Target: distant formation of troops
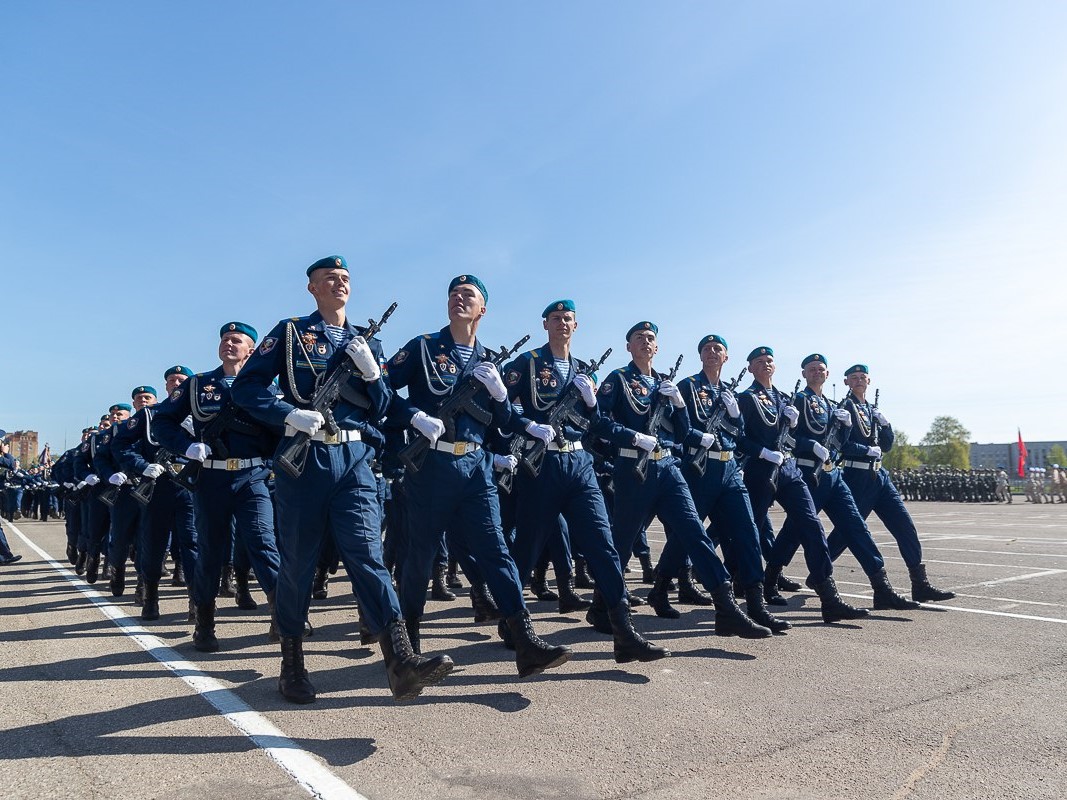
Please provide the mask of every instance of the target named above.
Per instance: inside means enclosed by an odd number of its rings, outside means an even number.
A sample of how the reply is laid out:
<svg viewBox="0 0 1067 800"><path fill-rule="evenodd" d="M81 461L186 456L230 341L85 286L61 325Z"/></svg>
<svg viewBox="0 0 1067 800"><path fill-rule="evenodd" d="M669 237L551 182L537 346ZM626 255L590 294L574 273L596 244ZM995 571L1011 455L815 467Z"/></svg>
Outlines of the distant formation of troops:
<svg viewBox="0 0 1067 800"><path fill-rule="evenodd" d="M782 593L802 588L783 574L799 549L825 622L862 619L870 613L840 597L832 564L847 548L857 558L873 589L873 610L908 610L955 595L932 585L915 526L881 457L893 447L893 428L869 390L868 366L856 363L844 372L849 394L838 404L822 394L829 373L826 356L815 352L801 362L802 379L791 393L776 387L773 348L755 347L735 381L722 375L730 355L725 337L710 333L694 344L701 369L686 376L654 369L659 328L645 319L625 331L628 365L597 376L609 353L588 362L575 357L579 313L571 300L554 300L540 313L546 341L535 348L484 346L476 332L489 307L489 290L475 275L459 275L447 285L445 327L415 336L387 360L377 335L393 310L360 327L347 314L351 278L343 257L330 255L305 270L315 312L281 319L262 340L250 325L235 321L221 326L218 367L197 373L179 363L164 371L165 391L140 384L55 462L46 478L62 488L68 559L90 584L106 578L113 597L124 596L131 553L141 620L160 618L160 586L168 553L174 561L172 583L187 586L193 646L202 653L222 649L215 623L219 595L232 595L240 609L256 610L252 577L267 598L268 636L280 649L279 692L292 703L312 703L317 696L303 653L312 599L329 596L331 578L343 565L359 612L361 642L379 644L394 699L407 700L447 677L455 665L448 655L431 653L436 631L422 624L427 599L451 603L461 570L468 581L473 625L493 624L523 677L560 667L572 657L571 649L540 638L527 607L526 587L565 614L580 613L595 633L611 637L616 662L655 661L671 654L638 633L631 609L645 605L662 618L679 618L677 603L712 609L715 635L762 639L784 634L792 624L771 611L788 605ZM908 570L911 598L896 591L865 520L874 512L894 538ZM658 564L652 562L646 531L657 518L667 536ZM634 557L650 590L641 598L623 577ZM775 502L787 512L777 533L767 513Z"/></svg>

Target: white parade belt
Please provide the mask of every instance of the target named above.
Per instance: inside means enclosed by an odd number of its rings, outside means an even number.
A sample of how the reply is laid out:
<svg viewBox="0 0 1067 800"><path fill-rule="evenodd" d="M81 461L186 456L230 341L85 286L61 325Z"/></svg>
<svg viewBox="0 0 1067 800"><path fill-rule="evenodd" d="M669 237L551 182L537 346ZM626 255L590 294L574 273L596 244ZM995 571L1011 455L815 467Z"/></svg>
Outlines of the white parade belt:
<svg viewBox="0 0 1067 800"><path fill-rule="evenodd" d="M847 460L842 462L842 466L849 468L870 471L878 471L881 467L881 461L870 462L858 461L849 461Z"/></svg>
<svg viewBox="0 0 1067 800"><path fill-rule="evenodd" d="M834 469L834 465L832 461L824 462L807 459L797 458L796 462L798 466L809 467L814 468L821 467L824 471L829 472Z"/></svg>
<svg viewBox="0 0 1067 800"><path fill-rule="evenodd" d="M666 448L658 448L648 453L649 460L654 461L658 461L668 457L672 454L670 450ZM619 457L636 459L645 451L633 448L620 448L618 452Z"/></svg>
<svg viewBox="0 0 1067 800"><path fill-rule="evenodd" d="M734 457L734 452L708 449L707 454L708 459L715 461L731 461ZM688 453L694 456L699 455L703 448L697 447L688 448Z"/></svg>
<svg viewBox="0 0 1067 800"><path fill-rule="evenodd" d="M440 440L431 445L431 448L438 451L449 453L456 456L462 456L480 449L481 445L477 443L461 441L457 442L451 442Z"/></svg>
<svg viewBox="0 0 1067 800"><path fill-rule="evenodd" d="M330 434L324 430L320 429L317 433L310 437L310 441L321 442L328 444L337 444L354 441L361 441L361 432L357 430L341 430L336 434ZM285 433L287 437L295 435L298 430L286 424Z"/></svg>
<svg viewBox="0 0 1067 800"><path fill-rule="evenodd" d="M584 449L581 441L567 442L563 445L559 445L554 439L546 445L547 450L553 452L572 452ZM526 449L532 449L535 443L529 440L526 444Z"/></svg>
<svg viewBox="0 0 1067 800"><path fill-rule="evenodd" d="M240 459L234 458L222 460L213 460L209 459L202 462L203 468L216 470L237 471L263 465L265 459L257 457L249 459Z"/></svg>

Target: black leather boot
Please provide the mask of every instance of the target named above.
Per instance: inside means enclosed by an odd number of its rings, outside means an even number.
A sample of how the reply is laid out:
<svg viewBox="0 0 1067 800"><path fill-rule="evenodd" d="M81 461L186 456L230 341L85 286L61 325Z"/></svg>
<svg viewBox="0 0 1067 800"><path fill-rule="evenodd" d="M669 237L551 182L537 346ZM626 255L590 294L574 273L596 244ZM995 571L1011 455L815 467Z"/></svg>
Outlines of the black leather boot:
<svg viewBox="0 0 1067 800"><path fill-rule="evenodd" d="M220 581L219 596L230 597L234 597L236 593L236 588L234 580L234 568L233 564L225 564Z"/></svg>
<svg viewBox="0 0 1067 800"><path fill-rule="evenodd" d="M551 646L538 637L534 631L528 611L524 609L504 620L515 646L517 671L520 677L527 677L561 665L571 658L572 652L569 648L562 646Z"/></svg>
<svg viewBox="0 0 1067 800"><path fill-rule="evenodd" d="M125 586L125 569L114 565L109 568L110 572L109 586L112 596L119 597L124 594Z"/></svg>
<svg viewBox="0 0 1067 800"><path fill-rule="evenodd" d="M445 564L435 564L433 569L431 587L431 598L434 600L450 602L456 600L456 595L449 590L446 584L445 578L447 567Z"/></svg>
<svg viewBox="0 0 1067 800"><path fill-rule="evenodd" d="M458 575L459 565L455 558L448 558L448 566L446 574L446 585L451 589L463 588L463 584Z"/></svg>
<svg viewBox="0 0 1067 800"><path fill-rule="evenodd" d="M642 583L652 585L655 581L654 567L649 552L639 556L638 559L642 569Z"/></svg>
<svg viewBox="0 0 1067 800"><path fill-rule="evenodd" d="M94 556L91 555L87 558L85 570L85 576L87 584L94 584L97 582L99 574L100 558L99 554Z"/></svg>
<svg viewBox="0 0 1067 800"><path fill-rule="evenodd" d="M679 604L695 605L700 606L709 606L714 604L711 596L702 591L694 582L691 568L685 567L678 577L678 600Z"/></svg>
<svg viewBox="0 0 1067 800"><path fill-rule="evenodd" d="M85 572L87 560L87 554L85 550L78 550L75 563L75 573L80 576L84 574Z"/></svg>
<svg viewBox="0 0 1067 800"><path fill-rule="evenodd" d="M319 566L316 570L313 581L312 594L312 598L318 600L324 600L328 598L329 574L327 568Z"/></svg>
<svg viewBox="0 0 1067 800"><path fill-rule="evenodd" d="M756 582L745 590L744 595L746 602L746 614L756 623L770 629L774 634L783 633L792 627L788 621L771 615L766 607L764 597L764 587L762 582Z"/></svg>
<svg viewBox="0 0 1067 800"><path fill-rule="evenodd" d="M160 614L159 609L159 602L158 591L159 585L158 581L149 581L145 580L143 584L144 588L144 597L140 615L140 619L144 621L150 621L159 619Z"/></svg>
<svg viewBox="0 0 1067 800"><path fill-rule="evenodd" d="M920 608L920 603L912 601L896 592L889 580L885 568L870 577L871 585L874 591L874 610L912 610Z"/></svg>
<svg viewBox="0 0 1067 800"><path fill-rule="evenodd" d="M852 606L842 600L838 592L835 581L831 576L824 581L820 583L812 583L809 578L808 584L818 595L822 603L822 615L824 622L829 623L844 620L860 619L869 615L869 610Z"/></svg>
<svg viewBox="0 0 1067 800"><path fill-rule="evenodd" d="M561 573L560 569L556 569L556 576L559 599L558 609L560 614L574 613L588 609L591 603L580 596L575 592L573 575Z"/></svg>
<svg viewBox="0 0 1067 800"><path fill-rule="evenodd" d="M780 591L799 592L802 587L800 583L786 576L779 574L776 584L776 588Z"/></svg>
<svg viewBox="0 0 1067 800"><path fill-rule="evenodd" d="M188 598L188 604L187 621L195 623L196 619L196 607L190 595Z"/></svg>
<svg viewBox="0 0 1067 800"><path fill-rule="evenodd" d="M472 583L469 591L474 615L474 624L485 624L501 619L501 613L486 585Z"/></svg>
<svg viewBox="0 0 1067 800"><path fill-rule="evenodd" d="M195 606L196 614L196 622L193 634L193 645L196 650L202 652L215 652L219 650L219 643L215 635L215 600L211 601L205 604Z"/></svg>
<svg viewBox="0 0 1067 800"><path fill-rule="evenodd" d="M409 641L412 649L415 654L421 654L420 623L422 618L408 618L405 623Z"/></svg>
<svg viewBox="0 0 1067 800"><path fill-rule="evenodd" d="M531 591L538 601L555 601L560 599L558 595L549 588L547 582L547 566L543 565L538 565L533 570L530 581L530 587Z"/></svg>
<svg viewBox="0 0 1067 800"><path fill-rule="evenodd" d="M737 604L730 581L725 581L711 593L716 611L715 618L715 634L719 636L737 636L754 639L767 638L773 634L769 628L756 624Z"/></svg>
<svg viewBox="0 0 1067 800"><path fill-rule="evenodd" d="M634 661L647 662L661 659L670 655L669 651L664 648L653 645L636 632L633 625L630 608L626 602L622 601L614 608L608 611L613 636L614 656L616 662L622 664Z"/></svg>
<svg viewBox="0 0 1067 800"><path fill-rule="evenodd" d="M654 571L654 579L653 586L647 597L649 605L660 618L677 619L682 615L670 603L668 592L669 578L662 574L657 567Z"/></svg>
<svg viewBox="0 0 1067 800"><path fill-rule="evenodd" d="M304 659L302 649L302 639L298 637L282 637L280 641L281 645L282 660L279 681L279 691L287 701L299 704L308 704L314 702L316 698L315 688L311 683L304 665Z"/></svg>
<svg viewBox="0 0 1067 800"><path fill-rule="evenodd" d="M140 575L138 575L133 601L133 606L142 607L144 603L144 594L145 590L143 581Z"/></svg>
<svg viewBox="0 0 1067 800"><path fill-rule="evenodd" d="M186 585L186 581L183 564L180 556L175 563L174 570L172 571L171 584L172 586L181 587Z"/></svg>
<svg viewBox="0 0 1067 800"><path fill-rule="evenodd" d="M592 602L586 614L586 621L599 633L610 635L614 632L606 604L599 590L594 590Z"/></svg>
<svg viewBox="0 0 1067 800"><path fill-rule="evenodd" d="M912 596L914 601L923 602L950 600L956 596L954 592L941 590L932 585L928 579L925 564L920 564L914 567L908 567L912 584Z"/></svg>
<svg viewBox="0 0 1067 800"><path fill-rule="evenodd" d="M589 589L595 588L595 584L588 570L587 561L583 558L576 558L574 562L575 572L574 572L576 588Z"/></svg>
<svg viewBox="0 0 1067 800"><path fill-rule="evenodd" d="M783 606L787 606L788 603L778 590L778 583L783 567L767 563L763 585L764 589L763 594L766 605Z"/></svg>
<svg viewBox="0 0 1067 800"><path fill-rule="evenodd" d="M424 688L440 682L454 667L452 660L446 655L439 655L429 658L416 654L412 648L404 621L400 619L390 621L380 641L386 667L389 685L395 700L400 701L410 700L418 696Z"/></svg>
<svg viewBox="0 0 1067 800"><path fill-rule="evenodd" d="M252 597L249 587L249 570L235 570L234 574L235 594L235 601L238 608L244 610L255 610L259 607L257 601Z"/></svg>
<svg viewBox="0 0 1067 800"><path fill-rule="evenodd" d="M76 564L78 557L78 553L77 548L75 544L68 544L66 548L66 556L69 563L73 565Z"/></svg>

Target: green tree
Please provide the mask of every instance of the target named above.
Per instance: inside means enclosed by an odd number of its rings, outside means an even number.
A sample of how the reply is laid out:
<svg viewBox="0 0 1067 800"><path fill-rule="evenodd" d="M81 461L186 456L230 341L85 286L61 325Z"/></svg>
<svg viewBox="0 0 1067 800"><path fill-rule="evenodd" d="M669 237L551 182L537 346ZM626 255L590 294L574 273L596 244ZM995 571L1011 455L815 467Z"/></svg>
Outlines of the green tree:
<svg viewBox="0 0 1067 800"><path fill-rule="evenodd" d="M919 444L926 450L925 464L940 465L961 469L969 469L970 433L956 418L949 416L939 416L934 419L929 430Z"/></svg>
<svg viewBox="0 0 1067 800"><path fill-rule="evenodd" d="M1055 444L1050 449L1048 453L1046 467L1051 467L1052 464L1058 464L1062 467L1067 467L1067 453L1061 445Z"/></svg>
<svg viewBox="0 0 1067 800"><path fill-rule="evenodd" d="M892 449L883 457L883 466L891 470L904 470L918 468L923 462L921 449L911 444L906 433L900 430L894 430L894 443Z"/></svg>

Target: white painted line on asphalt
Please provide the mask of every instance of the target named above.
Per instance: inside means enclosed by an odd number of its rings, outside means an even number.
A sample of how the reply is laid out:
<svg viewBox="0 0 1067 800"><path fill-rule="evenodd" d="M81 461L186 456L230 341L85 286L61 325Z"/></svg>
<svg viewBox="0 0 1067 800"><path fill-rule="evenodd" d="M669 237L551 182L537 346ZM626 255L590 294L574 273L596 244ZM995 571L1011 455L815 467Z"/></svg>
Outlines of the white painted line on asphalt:
<svg viewBox="0 0 1067 800"><path fill-rule="evenodd" d="M1035 570L1041 570L1042 566L1030 565L996 564L992 563L961 561L957 561L934 559L923 559L923 563L934 564L946 564L970 566L978 566L1008 569ZM902 557L883 551L883 558L903 561ZM893 547L896 542L890 542L886 543L876 542L880 549ZM1031 555L1029 554L1015 554L1018 555Z"/></svg>
<svg viewBox="0 0 1067 800"><path fill-rule="evenodd" d="M1055 554L1025 552L1021 553L1017 551L998 551L980 550L961 548L954 548L934 546L928 546L924 540L922 543L924 550L931 550L981 554L992 554L1014 556L1024 555L1028 557L1055 558L1067 558L1067 553Z"/></svg>
<svg viewBox="0 0 1067 800"><path fill-rule="evenodd" d="M183 659L181 654L147 631L97 591L85 585L79 577L55 560L26 536L17 526L9 523L13 531L35 552L58 572L106 616L150 655L210 703L224 718L262 750L308 793L320 800L368 800L365 797L335 775L266 718L254 710L221 683L200 671L196 665Z"/></svg>
<svg viewBox="0 0 1067 800"><path fill-rule="evenodd" d="M935 610L939 609L986 615L996 616L1026 620L1067 624L1067 619L1020 614L947 605L943 603L921 603L922 608ZM867 600L873 599L868 595L840 592L841 596Z"/></svg>
<svg viewBox="0 0 1067 800"><path fill-rule="evenodd" d="M1064 574L1067 570L1061 569L1050 569L1026 574L970 584L952 587L952 589L972 588L984 586L989 586L1047 576Z"/></svg>
<svg viewBox="0 0 1067 800"><path fill-rule="evenodd" d="M1062 609L1065 607L1063 603L1056 603L1040 601L1036 601L985 595L972 594L957 592L957 597L1019 604L1032 605ZM851 581L835 578L836 583L840 586L844 585L855 586L868 586L867 582ZM872 595L869 591L867 594L856 594L855 597L864 597L871 599Z"/></svg>

